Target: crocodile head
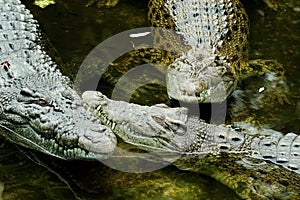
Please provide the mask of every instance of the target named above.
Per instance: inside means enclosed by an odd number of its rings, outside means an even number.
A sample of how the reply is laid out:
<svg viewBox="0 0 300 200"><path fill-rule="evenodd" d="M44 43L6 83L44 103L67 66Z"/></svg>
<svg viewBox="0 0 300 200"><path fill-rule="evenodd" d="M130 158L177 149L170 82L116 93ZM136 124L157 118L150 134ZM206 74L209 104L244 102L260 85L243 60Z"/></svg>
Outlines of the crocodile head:
<svg viewBox="0 0 300 200"><path fill-rule="evenodd" d="M137 146L141 149L169 152L185 152L187 148L189 148L191 143L195 141L196 134L187 131L186 123L187 117L187 109L182 107L178 108L170 108L163 104L159 104L151 106L141 106L136 104L113 100L109 99L100 92L92 91L85 91L82 96L87 108L92 111L95 116L108 126L110 126L115 133L127 143Z"/></svg>
<svg viewBox="0 0 300 200"><path fill-rule="evenodd" d="M77 94L68 84L68 80L59 73L37 73L28 76L9 79L2 83L0 93L1 97L0 112L0 129L1 133L7 139L23 146L65 159L100 159L106 157L113 152L116 142L115 135L108 128L104 126L88 111L84 109L81 98Z"/></svg>
<svg viewBox="0 0 300 200"><path fill-rule="evenodd" d="M169 66L167 76L167 91L169 96L180 101L191 103L209 103L222 102L230 95L237 85L237 79L234 71L229 62L227 61L225 56L221 57L216 55L210 50L205 50L205 48L198 48L196 49L192 49L185 53L180 57L178 58Z"/></svg>

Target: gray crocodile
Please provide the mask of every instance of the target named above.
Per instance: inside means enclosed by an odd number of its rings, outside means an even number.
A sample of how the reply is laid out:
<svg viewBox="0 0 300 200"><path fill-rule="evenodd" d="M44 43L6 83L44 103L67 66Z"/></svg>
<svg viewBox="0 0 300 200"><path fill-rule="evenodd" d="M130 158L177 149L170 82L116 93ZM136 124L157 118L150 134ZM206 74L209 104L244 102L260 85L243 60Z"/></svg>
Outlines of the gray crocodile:
<svg viewBox="0 0 300 200"><path fill-rule="evenodd" d="M20 1L6 0L1 0L0 3L0 64L0 128L1 136L10 141L29 148L43 152L50 155L65 159L95 159L107 157L114 149L116 142L116 138L112 131L103 125L87 111L83 108L81 98L71 87L69 79L61 74L56 65L43 49L41 38L37 23L31 14Z"/></svg>
<svg viewBox="0 0 300 200"><path fill-rule="evenodd" d="M152 161L171 162L179 168L202 173L213 177L236 191L239 196L246 199L276 198L283 199L291 199L296 198L299 194L300 185L298 183L300 176L300 136L294 133L283 134L275 130L263 128L258 129L247 123L237 123L231 126L209 124L194 116L188 116L187 109L183 107L177 108L170 108L163 104L148 106L141 106L136 104L119 101L111 100L100 92L94 91L87 91L82 94L84 103L88 110L92 111L94 115L113 130L123 141L146 151L156 154L159 159L153 159ZM123 152L121 156L126 157ZM143 157L142 153L138 156ZM284 178L285 175L290 178ZM116 157L119 155L111 155ZM147 154L143 156L146 158Z"/></svg>
<svg viewBox="0 0 300 200"><path fill-rule="evenodd" d="M188 116L188 109L183 107L177 108L170 108L163 104L148 106L141 106L136 104L120 101L110 100L100 92L94 91L87 91L82 94L85 106L106 125L110 127L115 133L127 143L138 146L146 150L160 150L185 154L194 154L198 155L217 154L222 152L231 153L242 154L246 157L265 160L272 162L296 173L300 173L300 136L294 133L283 134L271 129L258 129L246 123L237 123L231 126L209 124L194 116Z"/></svg>

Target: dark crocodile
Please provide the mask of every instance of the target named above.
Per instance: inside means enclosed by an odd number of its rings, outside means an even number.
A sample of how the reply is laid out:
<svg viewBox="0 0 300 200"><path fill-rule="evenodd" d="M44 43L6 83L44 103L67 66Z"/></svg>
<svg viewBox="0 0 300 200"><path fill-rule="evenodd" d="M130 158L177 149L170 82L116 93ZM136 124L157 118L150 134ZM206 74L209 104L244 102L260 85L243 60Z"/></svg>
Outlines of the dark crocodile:
<svg viewBox="0 0 300 200"><path fill-rule="evenodd" d="M259 76L263 75L269 78L269 84L265 89L272 92L272 96L280 100L287 101L285 96L287 87L283 78L284 70L282 66L274 60L264 60L260 59L252 60L248 60L248 48L249 26L248 17L244 8L239 0L226 0L222 1L208 0L201 1L193 0L150 0L149 5L148 20L151 26L160 28L153 30L153 45L156 49L142 49L138 47L127 56L117 59L109 70L103 74L98 73L103 69L91 70L91 74L87 74L87 78L96 77L101 75L101 78L110 84L115 86L117 78L136 65L147 63L156 63L166 67L158 69L166 74L166 85L168 96L177 100L190 103L212 103L221 102L228 98L235 89L239 81L254 76Z"/></svg>
<svg viewBox="0 0 300 200"><path fill-rule="evenodd" d="M61 74L56 65L43 49L38 25L31 14L20 1L6 0L0 0L0 64L1 62L0 71L0 128L1 136L10 141L26 147L65 159L94 159L106 157L113 151L116 143L115 135L111 131L96 120L91 114L83 108L81 98L71 87L69 79Z"/></svg>
<svg viewBox="0 0 300 200"><path fill-rule="evenodd" d="M157 33L157 42L164 46L169 45L181 54L172 57L167 63L167 91L169 96L178 100L187 102L210 103L224 101L236 88L238 81L255 75L270 74L273 78L273 85L282 85L282 76L283 70L279 64L272 65L275 61L254 60L249 62L248 57L248 48L249 26L248 17L243 6L239 0L201 0L203 1L191 0L184 1L178 0L154 0L149 2L149 12L148 17L152 26L175 30L177 35L169 35L165 36L161 33Z"/></svg>

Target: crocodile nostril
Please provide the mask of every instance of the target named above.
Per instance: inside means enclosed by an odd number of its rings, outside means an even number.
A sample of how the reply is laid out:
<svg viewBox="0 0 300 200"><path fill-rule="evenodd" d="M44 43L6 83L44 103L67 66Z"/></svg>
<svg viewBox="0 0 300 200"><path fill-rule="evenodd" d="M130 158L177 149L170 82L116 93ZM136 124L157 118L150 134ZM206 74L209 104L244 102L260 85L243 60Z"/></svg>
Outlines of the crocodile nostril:
<svg viewBox="0 0 300 200"><path fill-rule="evenodd" d="M241 139L237 137L235 137L231 139L232 141L236 142L241 141Z"/></svg>

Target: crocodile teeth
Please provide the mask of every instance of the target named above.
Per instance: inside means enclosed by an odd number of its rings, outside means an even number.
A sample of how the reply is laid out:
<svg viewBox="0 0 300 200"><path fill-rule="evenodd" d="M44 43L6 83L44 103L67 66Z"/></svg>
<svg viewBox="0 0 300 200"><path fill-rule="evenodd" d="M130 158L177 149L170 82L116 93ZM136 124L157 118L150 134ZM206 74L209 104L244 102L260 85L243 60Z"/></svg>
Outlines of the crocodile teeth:
<svg viewBox="0 0 300 200"><path fill-rule="evenodd" d="M116 123L112 122L112 127L111 125L112 130L114 130L116 125Z"/></svg>

